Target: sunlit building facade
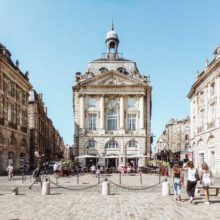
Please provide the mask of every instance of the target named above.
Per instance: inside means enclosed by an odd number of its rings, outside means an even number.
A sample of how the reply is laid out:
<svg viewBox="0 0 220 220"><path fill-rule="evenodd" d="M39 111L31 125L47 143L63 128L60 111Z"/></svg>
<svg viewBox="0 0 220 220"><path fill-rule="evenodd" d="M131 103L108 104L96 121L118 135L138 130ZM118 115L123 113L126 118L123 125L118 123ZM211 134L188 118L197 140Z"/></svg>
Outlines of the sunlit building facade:
<svg viewBox="0 0 220 220"><path fill-rule="evenodd" d="M205 162L209 165L212 171L216 175L220 175L220 46L215 51L213 60L209 63L207 60L206 64L206 68L200 73L198 73L195 83L192 86L188 96L190 100L191 118L191 146L193 151L195 163L198 168L201 168L202 163Z"/></svg>
<svg viewBox="0 0 220 220"><path fill-rule="evenodd" d="M14 64L11 58L11 54L7 48L0 43L0 174L6 171L7 165L12 164L15 171L19 170L20 168L24 166L24 163L29 161L29 144L28 121L28 98L29 92L32 87L29 81L28 76L28 72L24 73L20 70L18 61Z"/></svg>
<svg viewBox="0 0 220 220"><path fill-rule="evenodd" d="M119 40L118 35L113 28L107 34L106 39L107 53L104 53L102 58L93 61L89 63L85 74L76 73L75 85L73 87L73 103L75 130L74 141L78 156L89 155L95 155L101 164L114 167L123 166L132 162L137 166L143 166L150 157L151 135L151 94L152 88L150 84L149 76L143 76L139 71L135 62L122 58L122 55L118 53ZM81 161L86 165L91 165L92 157Z"/></svg>

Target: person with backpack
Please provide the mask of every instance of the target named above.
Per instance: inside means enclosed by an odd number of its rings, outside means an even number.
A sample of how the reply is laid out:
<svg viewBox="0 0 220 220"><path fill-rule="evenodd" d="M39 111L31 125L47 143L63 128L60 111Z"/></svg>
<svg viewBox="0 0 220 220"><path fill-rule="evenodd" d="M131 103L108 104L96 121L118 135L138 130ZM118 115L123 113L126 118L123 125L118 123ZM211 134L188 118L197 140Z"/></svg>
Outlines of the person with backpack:
<svg viewBox="0 0 220 220"><path fill-rule="evenodd" d="M40 175L40 167L37 167L33 172L32 176L33 176L34 179L32 183L30 184L29 189L31 189L34 183L39 182L40 182L42 188L42 183Z"/></svg>
<svg viewBox="0 0 220 220"><path fill-rule="evenodd" d="M209 190L210 184L211 186L213 181L212 178L213 178L212 173L207 164L208 163L203 163L202 166L201 182L201 183L203 186L204 191L205 195L205 204L210 204L209 197Z"/></svg>

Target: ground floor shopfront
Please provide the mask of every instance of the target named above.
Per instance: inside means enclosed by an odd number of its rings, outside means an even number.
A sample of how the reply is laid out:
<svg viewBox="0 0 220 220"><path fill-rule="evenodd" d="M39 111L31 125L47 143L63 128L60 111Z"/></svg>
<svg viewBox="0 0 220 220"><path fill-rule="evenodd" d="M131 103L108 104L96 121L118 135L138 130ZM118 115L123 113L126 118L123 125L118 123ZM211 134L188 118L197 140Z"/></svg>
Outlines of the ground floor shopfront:
<svg viewBox="0 0 220 220"><path fill-rule="evenodd" d="M29 140L28 135L20 132L15 131L11 129L1 129L0 127L0 175L4 174L9 164L12 164L15 172L21 170L19 169L24 168L25 164L28 166L29 160Z"/></svg>
<svg viewBox="0 0 220 220"><path fill-rule="evenodd" d="M137 155L125 157L123 156L110 156L100 157L93 155L82 155L82 156L78 158L81 165L81 166L89 168L93 165L98 166L96 165L100 165L102 167L108 168L114 170L116 170L121 167L129 167L129 166L135 169L136 170L144 164L146 157L142 155Z"/></svg>

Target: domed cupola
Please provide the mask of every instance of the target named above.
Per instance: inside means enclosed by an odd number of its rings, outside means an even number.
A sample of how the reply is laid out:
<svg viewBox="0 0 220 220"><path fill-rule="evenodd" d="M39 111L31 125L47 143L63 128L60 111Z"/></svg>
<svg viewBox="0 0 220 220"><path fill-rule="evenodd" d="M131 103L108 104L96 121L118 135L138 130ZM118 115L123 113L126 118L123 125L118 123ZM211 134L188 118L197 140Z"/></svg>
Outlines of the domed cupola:
<svg viewBox="0 0 220 220"><path fill-rule="evenodd" d="M107 47L107 49L108 57L112 58L116 58L117 56L118 50L119 40L117 32L114 30L114 26L112 22L112 30L107 33L106 38L106 42L105 40Z"/></svg>

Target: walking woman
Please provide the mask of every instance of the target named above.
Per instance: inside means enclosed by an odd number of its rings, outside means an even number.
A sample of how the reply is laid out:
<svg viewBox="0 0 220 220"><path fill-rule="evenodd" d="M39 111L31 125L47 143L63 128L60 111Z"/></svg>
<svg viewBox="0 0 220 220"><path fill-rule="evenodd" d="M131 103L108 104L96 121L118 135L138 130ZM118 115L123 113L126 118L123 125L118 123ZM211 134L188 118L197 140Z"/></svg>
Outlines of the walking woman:
<svg viewBox="0 0 220 220"><path fill-rule="evenodd" d="M198 171L197 170L194 166L193 162L191 161L190 161L184 166L185 170L186 168L188 172L187 183L187 194L189 195L190 199L190 203L192 203L194 199L195 192L195 188L197 183L198 177L195 177L198 175Z"/></svg>
<svg viewBox="0 0 220 220"><path fill-rule="evenodd" d="M202 166L201 182L202 183L205 195L205 204L210 204L209 197L209 188L212 183L212 173L209 168L207 164L208 163L203 163Z"/></svg>
<svg viewBox="0 0 220 220"><path fill-rule="evenodd" d="M173 177L173 182L174 190L175 200L177 201L181 201L181 178L182 170L180 169L178 164L175 164L172 171Z"/></svg>

